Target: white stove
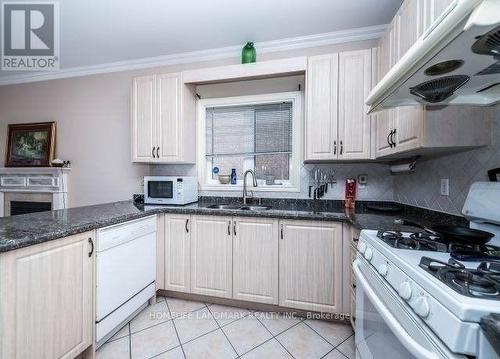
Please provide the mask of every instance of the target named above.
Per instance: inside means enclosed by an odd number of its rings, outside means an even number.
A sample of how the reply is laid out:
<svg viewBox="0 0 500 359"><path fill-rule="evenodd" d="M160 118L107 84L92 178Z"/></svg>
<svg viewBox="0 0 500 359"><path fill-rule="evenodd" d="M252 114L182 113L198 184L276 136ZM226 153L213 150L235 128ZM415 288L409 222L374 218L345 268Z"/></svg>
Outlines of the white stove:
<svg viewBox="0 0 500 359"><path fill-rule="evenodd" d="M463 292L455 283L464 284L459 280L465 275L470 276L468 269L482 278L484 272L476 270L482 263L477 261L458 261L452 258L450 252L438 246L409 245L411 233L396 233L404 245L394 245L394 241L382 239L385 233L369 230L362 230L358 244L358 253L353 265L357 280L356 307L356 345L358 358L451 358L463 358L467 355L482 359L499 358L482 333L479 324L481 318L491 313L500 313L500 282L495 282L497 272L493 272L490 284L490 266L483 265L486 273L484 287L468 287ZM500 217L500 196L500 183L477 183L472 186L463 211L465 215L475 214L471 228L484 229L483 222L487 222L488 230L496 235L491 242L494 246L487 248L494 254L500 239ZM485 209L482 199L487 198L490 210ZM459 279L449 277L457 272ZM447 272L450 259L453 266ZM445 277L437 275L439 269Z"/></svg>

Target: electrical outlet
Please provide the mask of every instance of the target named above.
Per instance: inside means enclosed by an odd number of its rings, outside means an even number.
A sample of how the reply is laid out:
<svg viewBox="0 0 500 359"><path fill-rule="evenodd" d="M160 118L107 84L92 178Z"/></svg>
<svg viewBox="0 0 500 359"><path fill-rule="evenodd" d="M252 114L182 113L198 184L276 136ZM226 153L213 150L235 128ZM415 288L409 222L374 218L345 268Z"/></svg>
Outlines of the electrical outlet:
<svg viewBox="0 0 500 359"><path fill-rule="evenodd" d="M440 194L444 196L449 196L449 179L441 179L441 181Z"/></svg>

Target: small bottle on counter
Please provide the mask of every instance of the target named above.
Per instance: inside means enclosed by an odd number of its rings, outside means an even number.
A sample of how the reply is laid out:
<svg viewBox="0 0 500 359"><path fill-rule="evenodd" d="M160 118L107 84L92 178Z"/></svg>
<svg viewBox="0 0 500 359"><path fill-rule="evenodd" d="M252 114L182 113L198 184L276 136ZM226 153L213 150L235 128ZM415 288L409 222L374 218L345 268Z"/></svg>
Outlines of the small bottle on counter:
<svg viewBox="0 0 500 359"><path fill-rule="evenodd" d="M237 179L236 170L235 168L232 168L231 173L231 177L230 181L232 185L235 185L237 183Z"/></svg>

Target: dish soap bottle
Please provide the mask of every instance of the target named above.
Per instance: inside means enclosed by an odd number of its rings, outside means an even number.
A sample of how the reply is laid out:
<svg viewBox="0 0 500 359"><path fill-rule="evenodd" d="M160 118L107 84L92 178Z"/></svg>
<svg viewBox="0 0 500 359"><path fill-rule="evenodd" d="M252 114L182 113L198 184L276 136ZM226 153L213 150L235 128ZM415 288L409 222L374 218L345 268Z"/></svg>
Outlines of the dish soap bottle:
<svg viewBox="0 0 500 359"><path fill-rule="evenodd" d="M237 183L237 179L236 170L235 168L232 168L231 173L230 181L232 185L235 185Z"/></svg>

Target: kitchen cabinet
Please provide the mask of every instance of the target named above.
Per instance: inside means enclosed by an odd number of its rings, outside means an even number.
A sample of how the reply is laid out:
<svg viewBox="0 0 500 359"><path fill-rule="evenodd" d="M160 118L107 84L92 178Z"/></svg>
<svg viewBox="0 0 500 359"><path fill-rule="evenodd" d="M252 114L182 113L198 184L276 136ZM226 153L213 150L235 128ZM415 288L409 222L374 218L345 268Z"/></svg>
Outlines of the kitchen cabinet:
<svg viewBox="0 0 500 359"><path fill-rule="evenodd" d="M278 219L267 219L240 217L233 217L233 298L235 299L272 304L278 304Z"/></svg>
<svg viewBox="0 0 500 359"><path fill-rule="evenodd" d="M196 106L194 93L192 85L183 84L182 73L170 73L166 74L157 74L133 78L132 99L132 162L165 163L195 163L196 152L195 135L195 116Z"/></svg>
<svg viewBox="0 0 500 359"><path fill-rule="evenodd" d="M0 283L0 358L36 358L42 356L48 358L75 358L93 343L93 328L94 324L93 311L93 269L94 263L93 232L88 232L0 254L0 272L5 280Z"/></svg>
<svg viewBox="0 0 500 359"><path fill-rule="evenodd" d="M308 62L306 85L306 104L305 143L306 153L305 160L329 160L337 158L338 102L338 72L339 54L330 54L324 55L309 57Z"/></svg>
<svg viewBox="0 0 500 359"><path fill-rule="evenodd" d="M279 305L286 307L323 312L341 313L342 309L342 224L329 222L301 221L295 221L281 220L280 225L279 264Z"/></svg>
<svg viewBox="0 0 500 359"><path fill-rule="evenodd" d="M371 130L369 117L367 114L367 108L364 101L368 95L371 88L371 70L372 62L371 49L346 52L339 53L339 87L338 110L338 142L339 146L338 155L338 159L347 160L366 159L370 159L370 132Z"/></svg>
<svg viewBox="0 0 500 359"><path fill-rule="evenodd" d="M191 263L190 267L191 275L191 293L230 298L232 298L232 218L213 216L191 216Z"/></svg>
<svg viewBox="0 0 500 359"><path fill-rule="evenodd" d="M162 289L170 290L190 293L190 267L191 263L190 240L191 216L187 215L167 214L164 220L164 278L165 284Z"/></svg>
<svg viewBox="0 0 500 359"><path fill-rule="evenodd" d="M371 146L370 123L366 111L364 101L371 87L372 67L372 58L371 49L366 49L355 51L343 52L339 54L322 55L309 57L307 74L306 93L305 160L310 161L335 160L348 160L369 159Z"/></svg>

